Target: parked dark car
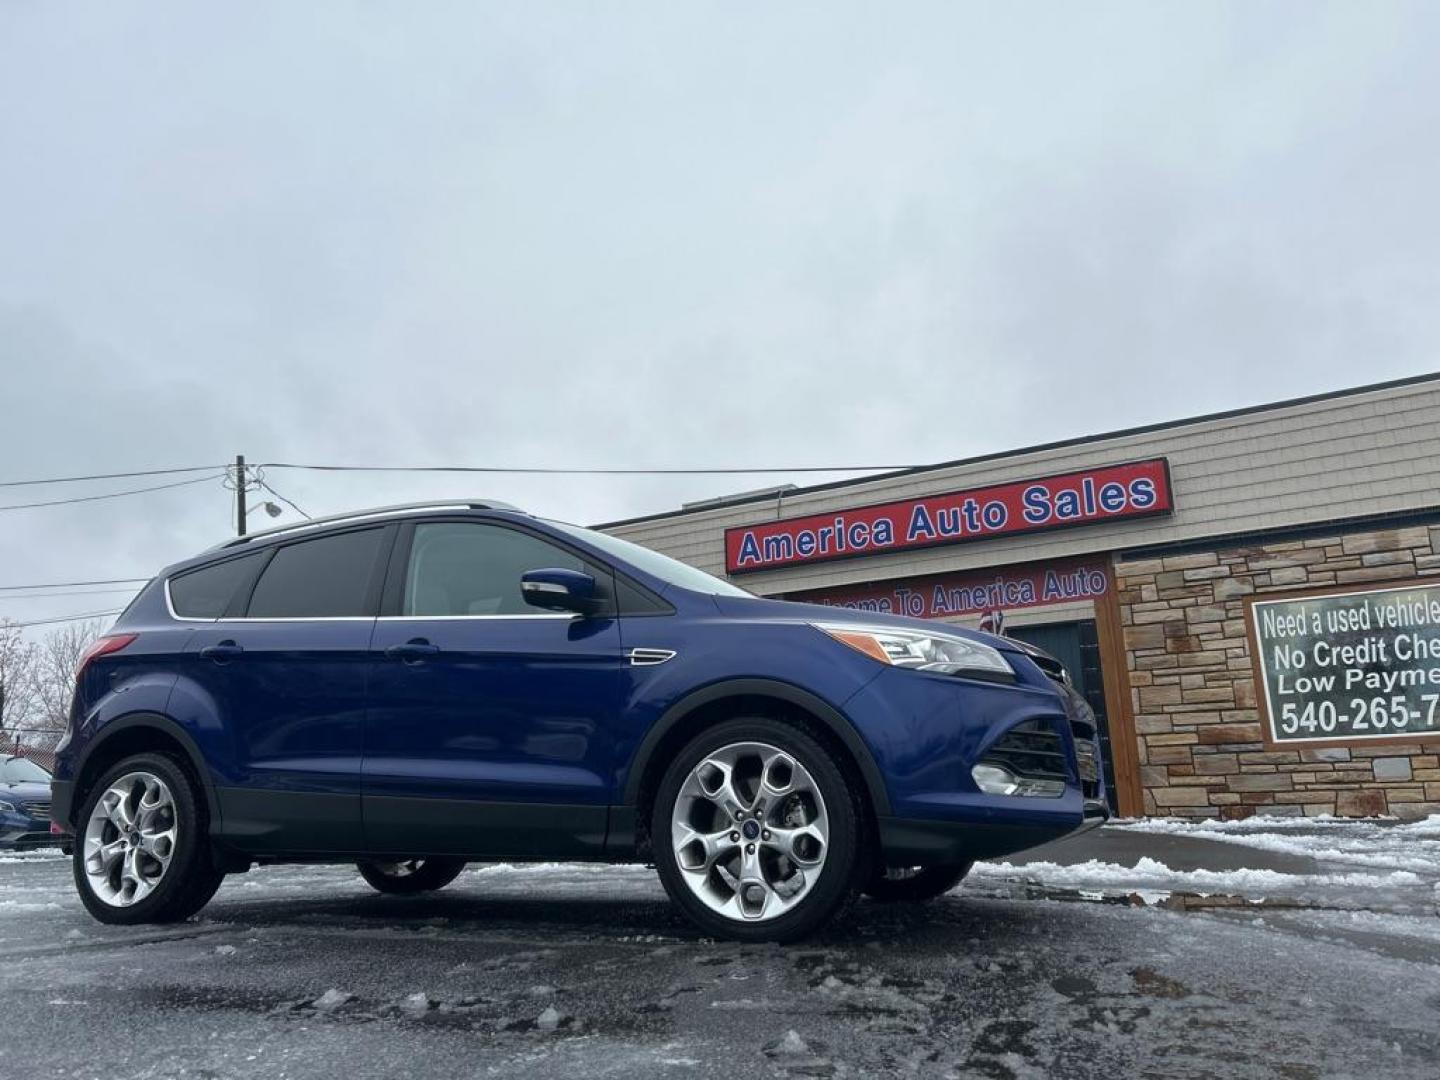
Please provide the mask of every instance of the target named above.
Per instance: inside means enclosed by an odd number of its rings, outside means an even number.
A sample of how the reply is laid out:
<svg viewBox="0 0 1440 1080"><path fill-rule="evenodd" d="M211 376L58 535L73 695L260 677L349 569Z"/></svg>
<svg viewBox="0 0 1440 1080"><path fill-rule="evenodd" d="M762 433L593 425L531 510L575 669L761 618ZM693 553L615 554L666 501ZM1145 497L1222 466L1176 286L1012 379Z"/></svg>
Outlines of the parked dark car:
<svg viewBox="0 0 1440 1080"><path fill-rule="evenodd" d="M354 861L378 890L408 894L444 886L471 860L653 861L672 900L705 932L753 940L791 940L823 924L857 889L883 899L926 899L955 886L975 859L1001 856L1096 824L1108 814L1097 772L1096 720L1053 659L1012 640L918 620L766 600L674 560L613 537L481 501L369 511L240 538L165 570L141 592L81 664L69 731L57 751L55 814L75 834L74 875L83 902L101 922L181 920L205 905L227 873L269 861Z"/></svg>
<svg viewBox="0 0 1440 1080"><path fill-rule="evenodd" d="M51 775L33 760L17 756L0 757L0 850L54 845L58 839L50 834L51 815Z"/></svg>

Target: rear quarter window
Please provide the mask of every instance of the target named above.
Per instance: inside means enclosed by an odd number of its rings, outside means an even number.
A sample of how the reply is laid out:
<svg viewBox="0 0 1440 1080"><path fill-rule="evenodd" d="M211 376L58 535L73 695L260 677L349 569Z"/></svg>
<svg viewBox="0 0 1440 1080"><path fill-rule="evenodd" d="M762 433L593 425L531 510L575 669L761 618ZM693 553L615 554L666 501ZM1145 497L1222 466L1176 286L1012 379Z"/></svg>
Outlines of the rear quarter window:
<svg viewBox="0 0 1440 1080"><path fill-rule="evenodd" d="M217 619L223 615L239 589L250 581L260 565L261 553L253 553L174 576L168 582L170 602L175 614L183 618Z"/></svg>

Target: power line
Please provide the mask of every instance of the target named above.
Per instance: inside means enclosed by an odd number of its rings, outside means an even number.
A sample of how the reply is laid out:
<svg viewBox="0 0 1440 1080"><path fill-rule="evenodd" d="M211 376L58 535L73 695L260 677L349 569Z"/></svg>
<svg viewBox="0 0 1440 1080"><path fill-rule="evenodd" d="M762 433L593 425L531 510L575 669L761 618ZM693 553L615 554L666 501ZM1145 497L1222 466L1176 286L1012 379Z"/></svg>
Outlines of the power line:
<svg viewBox="0 0 1440 1080"><path fill-rule="evenodd" d="M259 467L336 472L414 472L543 475L727 475L890 471L914 468L913 464L855 465L776 467L595 468L480 466L419 466L341 465L280 462L269 462ZM228 466L219 464L20 480L0 481L0 488L44 485L225 470ZM8 507L0 509L20 509L32 506L62 504L57 502ZM157 490L161 488L143 488L136 491Z"/></svg>
<svg viewBox="0 0 1440 1080"><path fill-rule="evenodd" d="M206 465L208 466L181 467L99 474L38 479L0 481L0 487L12 487L42 485L122 478L130 478L207 471L224 468L222 465Z"/></svg>
<svg viewBox="0 0 1440 1080"><path fill-rule="evenodd" d="M80 596L127 594L132 595L137 592L139 588L133 588L45 592L28 592L16 595L0 596L0 603L7 601L28 601L37 599L60 598Z"/></svg>
<svg viewBox="0 0 1440 1080"><path fill-rule="evenodd" d="M741 467L623 468L591 467L569 468L561 467L443 466L333 465L277 462L260 463L257 468L287 469L326 472L402 472L537 475L733 475L892 471L916 468L913 464L812 466L794 467Z"/></svg>
<svg viewBox="0 0 1440 1080"><path fill-rule="evenodd" d="M78 621L89 619L100 618L119 614L123 609L114 609L112 610L79 613L67 616L21 622L7 622L6 625L17 628L22 628Z"/></svg>
<svg viewBox="0 0 1440 1080"><path fill-rule="evenodd" d="M120 579L101 579L81 581L35 584L9 585L0 586L0 591L68 588L74 586L88 586L116 584L145 583L151 579L145 577Z"/></svg>
<svg viewBox="0 0 1440 1080"><path fill-rule="evenodd" d="M212 475L141 488L73 498L22 504L13 504L0 506L0 511L7 511L56 506L104 500L150 492L164 490L213 481L221 478L220 474Z"/></svg>
<svg viewBox="0 0 1440 1080"><path fill-rule="evenodd" d="M292 501L277 491L268 483L263 478L257 477L257 483L264 489L289 506L302 516L308 520L312 520L311 516Z"/></svg>

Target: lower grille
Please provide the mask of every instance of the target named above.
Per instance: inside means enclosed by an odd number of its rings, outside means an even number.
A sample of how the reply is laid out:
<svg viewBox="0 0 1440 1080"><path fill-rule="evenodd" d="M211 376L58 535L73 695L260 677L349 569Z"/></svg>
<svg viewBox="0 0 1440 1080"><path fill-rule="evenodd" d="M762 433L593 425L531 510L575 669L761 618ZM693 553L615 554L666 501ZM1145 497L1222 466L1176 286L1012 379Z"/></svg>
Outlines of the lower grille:
<svg viewBox="0 0 1440 1080"><path fill-rule="evenodd" d="M1088 799L1098 798L1100 790L1100 764L1098 748L1092 731L1083 734L1077 729L1075 735L1078 768L1083 796Z"/></svg>
<svg viewBox="0 0 1440 1080"><path fill-rule="evenodd" d="M27 802L22 804L22 808L29 817L46 821L50 820L51 806L50 802Z"/></svg>
<svg viewBox="0 0 1440 1080"><path fill-rule="evenodd" d="M1012 728L985 752L982 762L1004 768L1018 777L1034 780L1066 781L1065 756L1061 735L1043 720L1031 720Z"/></svg>
<svg viewBox="0 0 1440 1080"><path fill-rule="evenodd" d="M1088 783L1094 783L1098 778L1098 772L1095 747L1093 743L1082 743L1077 746L1077 753L1079 773L1081 780Z"/></svg>

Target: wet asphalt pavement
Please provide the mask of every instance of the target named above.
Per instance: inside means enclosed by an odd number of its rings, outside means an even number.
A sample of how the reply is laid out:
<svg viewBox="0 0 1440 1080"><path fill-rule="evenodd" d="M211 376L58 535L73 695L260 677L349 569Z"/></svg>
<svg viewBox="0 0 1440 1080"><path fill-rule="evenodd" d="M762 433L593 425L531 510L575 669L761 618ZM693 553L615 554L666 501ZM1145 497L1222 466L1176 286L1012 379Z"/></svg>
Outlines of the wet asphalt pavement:
<svg viewBox="0 0 1440 1080"><path fill-rule="evenodd" d="M1120 896L1081 899L987 877L927 906L887 907L862 901L833 931L799 946L757 948L701 939L671 910L652 873L637 867L496 867L469 871L445 891L420 899L381 898L344 867L274 867L231 878L198 920L172 928L106 928L90 920L72 894L68 864L56 852L0 859L0 1075L17 1078L300 1077L554 1077L949 1076L1018 1078L1433 1077L1440 1075L1440 918L1428 914L1243 906L1184 910L1127 904Z"/></svg>

